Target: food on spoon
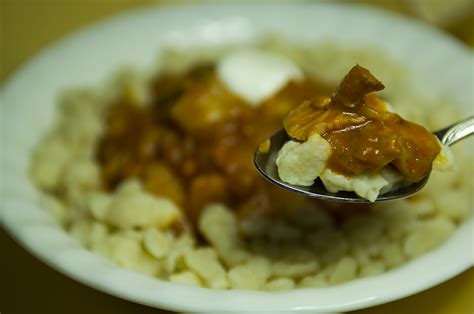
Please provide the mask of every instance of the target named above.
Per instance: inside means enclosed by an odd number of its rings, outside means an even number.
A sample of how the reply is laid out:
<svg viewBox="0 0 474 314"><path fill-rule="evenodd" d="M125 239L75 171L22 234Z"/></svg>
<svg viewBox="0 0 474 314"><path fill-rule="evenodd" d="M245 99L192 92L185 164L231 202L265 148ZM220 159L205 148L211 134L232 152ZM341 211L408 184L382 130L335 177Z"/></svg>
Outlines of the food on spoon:
<svg viewBox="0 0 474 314"><path fill-rule="evenodd" d="M374 94L385 86L363 67L356 65L347 74L336 89L332 97L309 100L305 101L286 116L283 123L285 129L291 140L284 144L279 153L276 161L280 178L286 183L310 187L319 176L328 191L335 193L339 191L353 191L362 198L374 201L380 193L386 193L402 183L417 182L429 175L435 159L448 161L446 150L433 134L421 126L403 119L398 115L389 111L389 105Z"/></svg>

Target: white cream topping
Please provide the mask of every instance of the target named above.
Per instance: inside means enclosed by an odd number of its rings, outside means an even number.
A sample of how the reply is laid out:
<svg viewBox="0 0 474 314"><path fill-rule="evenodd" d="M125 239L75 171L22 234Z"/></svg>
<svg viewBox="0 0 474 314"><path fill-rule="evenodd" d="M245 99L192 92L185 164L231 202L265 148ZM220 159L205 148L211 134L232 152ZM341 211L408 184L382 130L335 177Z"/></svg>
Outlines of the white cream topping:
<svg viewBox="0 0 474 314"><path fill-rule="evenodd" d="M280 55L257 50L242 50L230 54L226 56L219 61L217 70L219 77L229 90L239 96L253 106L257 106L258 104L274 95L290 81L303 79L303 73L298 66L288 59Z"/></svg>

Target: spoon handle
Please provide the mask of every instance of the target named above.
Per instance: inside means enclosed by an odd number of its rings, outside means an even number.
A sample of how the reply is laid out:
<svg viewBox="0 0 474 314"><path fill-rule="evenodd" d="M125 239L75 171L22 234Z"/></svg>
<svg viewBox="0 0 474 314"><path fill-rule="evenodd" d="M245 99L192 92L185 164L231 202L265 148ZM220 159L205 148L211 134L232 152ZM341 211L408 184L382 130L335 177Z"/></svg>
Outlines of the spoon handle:
<svg viewBox="0 0 474 314"><path fill-rule="evenodd" d="M435 132L434 133L443 144L449 146L473 134L474 132L474 116L473 116L442 129Z"/></svg>

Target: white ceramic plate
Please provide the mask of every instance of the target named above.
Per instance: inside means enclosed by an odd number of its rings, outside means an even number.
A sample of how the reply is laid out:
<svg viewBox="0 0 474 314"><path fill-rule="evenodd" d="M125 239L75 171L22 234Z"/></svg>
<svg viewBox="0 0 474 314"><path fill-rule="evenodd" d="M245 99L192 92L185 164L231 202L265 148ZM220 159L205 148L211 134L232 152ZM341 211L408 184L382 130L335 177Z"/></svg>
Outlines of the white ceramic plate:
<svg viewBox="0 0 474 314"><path fill-rule="evenodd" d="M2 224L24 247L49 265L70 277L97 289L136 302L166 309L197 311L291 310L346 311L380 304L407 296L445 281L473 265L473 218L466 222L441 247L394 270L379 276L352 281L335 287L320 289L305 289L276 293L241 291L218 291L184 286L162 281L116 267L103 258L86 251L60 228L53 221L36 203L37 193L26 176L31 149L51 123L56 97L63 88L83 84L95 85L121 65L150 66L160 48L170 43L182 45L200 44L205 45L249 41L269 32L298 41L316 41L328 39L345 44L365 43L379 47L400 62L413 68L437 97L448 96L472 114L473 110L473 55L454 40L432 29L406 19L371 9L336 5L306 4L282 5L235 5L213 6L207 5L159 8L148 8L114 18L76 33L45 50L20 69L4 86L2 92L2 203L0 215Z"/></svg>

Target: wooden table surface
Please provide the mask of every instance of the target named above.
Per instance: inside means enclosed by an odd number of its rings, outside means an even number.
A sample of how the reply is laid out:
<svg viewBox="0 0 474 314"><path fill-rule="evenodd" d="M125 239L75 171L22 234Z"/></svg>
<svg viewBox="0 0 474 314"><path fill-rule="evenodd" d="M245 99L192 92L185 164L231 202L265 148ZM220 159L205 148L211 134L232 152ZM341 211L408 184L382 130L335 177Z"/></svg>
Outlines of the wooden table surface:
<svg viewBox="0 0 474 314"><path fill-rule="evenodd" d="M92 313L141 313L169 313L122 300L97 291L76 282L56 272L33 257L10 238L4 231L0 229L0 310L0 314L31 313ZM82 26L119 12L157 2L146 0L0 0L0 82L4 81L17 67L29 57L51 42ZM360 314L396 314L400 313L461 314L474 313L474 269L472 268L464 273L438 286L410 297L383 305L354 312Z"/></svg>

